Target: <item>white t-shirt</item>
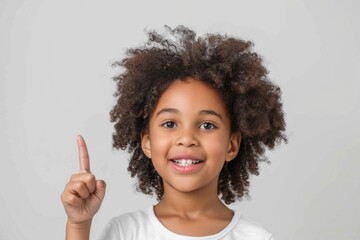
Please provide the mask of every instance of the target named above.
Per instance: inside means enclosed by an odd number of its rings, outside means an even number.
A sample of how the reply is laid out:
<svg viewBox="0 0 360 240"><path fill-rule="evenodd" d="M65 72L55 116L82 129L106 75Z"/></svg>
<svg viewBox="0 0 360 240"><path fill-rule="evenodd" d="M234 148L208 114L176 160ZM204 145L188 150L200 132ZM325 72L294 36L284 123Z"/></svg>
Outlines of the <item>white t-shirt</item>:
<svg viewBox="0 0 360 240"><path fill-rule="evenodd" d="M272 235L255 222L243 218L239 211L234 211L234 215L231 222L222 230L216 234L208 236L195 237L193 236L183 236L170 231L159 221L154 212L153 207L150 207L144 211L136 211L138 212L124 214L114 218L107 225L100 237L100 240L216 240L214 239L231 240L237 239L246 240L273 240Z"/></svg>

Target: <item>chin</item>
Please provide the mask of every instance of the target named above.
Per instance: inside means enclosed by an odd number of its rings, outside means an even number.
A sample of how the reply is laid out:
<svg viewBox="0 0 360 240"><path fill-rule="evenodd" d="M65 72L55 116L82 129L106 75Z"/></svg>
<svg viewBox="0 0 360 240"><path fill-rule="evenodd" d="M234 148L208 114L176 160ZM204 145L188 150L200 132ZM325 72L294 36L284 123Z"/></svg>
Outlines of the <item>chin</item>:
<svg viewBox="0 0 360 240"><path fill-rule="evenodd" d="M199 192L206 191L207 187L209 190L209 186L204 186L201 184L197 184L193 181L189 182L183 181L180 183L171 184L169 187L172 188L172 191L176 191L180 193L187 194L193 194Z"/></svg>

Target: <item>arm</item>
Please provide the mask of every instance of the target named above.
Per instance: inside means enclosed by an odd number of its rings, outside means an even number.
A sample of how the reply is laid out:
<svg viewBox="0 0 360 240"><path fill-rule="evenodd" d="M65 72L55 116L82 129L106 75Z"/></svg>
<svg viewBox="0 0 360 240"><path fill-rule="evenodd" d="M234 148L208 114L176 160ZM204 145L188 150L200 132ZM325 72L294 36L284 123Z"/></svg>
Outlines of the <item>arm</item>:
<svg viewBox="0 0 360 240"><path fill-rule="evenodd" d="M61 196L61 199L68 217L66 228L66 240L88 240L89 238L92 219L93 217L99 209L104 198L106 186L105 182L101 180L96 180L95 176L90 171L89 157L85 141L81 136L78 136L77 141L79 150L80 172L72 176Z"/></svg>
<svg viewBox="0 0 360 240"><path fill-rule="evenodd" d="M90 222L82 224L80 224L72 223L68 221L66 225L66 240L89 240L91 224L91 219Z"/></svg>

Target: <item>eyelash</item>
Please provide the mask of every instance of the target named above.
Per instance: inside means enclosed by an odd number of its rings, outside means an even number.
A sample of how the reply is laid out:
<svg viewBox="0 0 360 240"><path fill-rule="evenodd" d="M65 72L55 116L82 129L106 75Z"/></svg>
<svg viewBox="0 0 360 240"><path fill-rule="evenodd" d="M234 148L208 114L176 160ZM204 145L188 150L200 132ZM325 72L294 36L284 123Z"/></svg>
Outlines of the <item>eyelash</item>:
<svg viewBox="0 0 360 240"><path fill-rule="evenodd" d="M160 125L166 128L174 128L176 125L177 124L173 121L167 121L163 123ZM170 124L174 125L172 126L167 126Z"/></svg>
<svg viewBox="0 0 360 240"><path fill-rule="evenodd" d="M200 129L202 129L209 130L218 128L212 123L208 122L204 122L200 124ZM178 125L173 121L167 121L163 123L160 125L166 128L170 128L170 129L175 127ZM209 127L211 128L206 128L205 125L211 126ZM169 126L170 125L172 126Z"/></svg>
<svg viewBox="0 0 360 240"><path fill-rule="evenodd" d="M217 128L213 123L207 122L203 122L202 124L201 122L200 128L203 129L209 130L212 129L216 129ZM201 127L205 125L210 125L210 128L206 128L206 127L203 128Z"/></svg>

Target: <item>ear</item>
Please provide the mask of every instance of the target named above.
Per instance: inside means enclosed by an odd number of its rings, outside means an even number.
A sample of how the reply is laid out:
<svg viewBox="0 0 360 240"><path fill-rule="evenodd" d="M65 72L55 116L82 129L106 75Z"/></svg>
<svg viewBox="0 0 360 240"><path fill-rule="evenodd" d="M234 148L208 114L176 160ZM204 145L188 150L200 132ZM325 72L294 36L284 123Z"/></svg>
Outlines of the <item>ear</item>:
<svg viewBox="0 0 360 240"><path fill-rule="evenodd" d="M229 162L234 159L237 155L239 151L241 142L241 136L240 132L234 132L236 133L232 133L229 140L228 149L225 161Z"/></svg>
<svg viewBox="0 0 360 240"><path fill-rule="evenodd" d="M150 160L151 158L151 150L150 137L148 131L143 131L141 134L141 146L144 153Z"/></svg>

